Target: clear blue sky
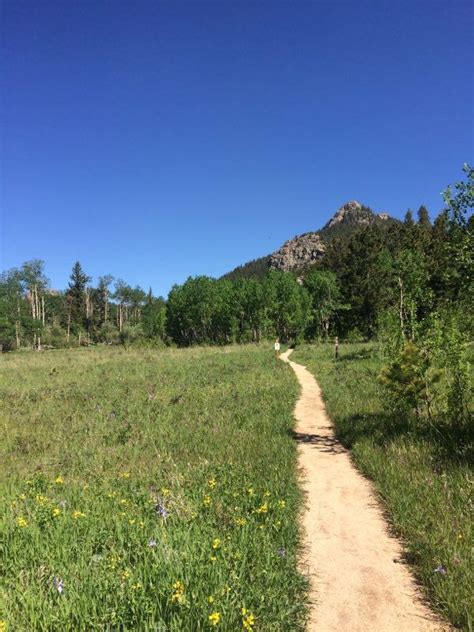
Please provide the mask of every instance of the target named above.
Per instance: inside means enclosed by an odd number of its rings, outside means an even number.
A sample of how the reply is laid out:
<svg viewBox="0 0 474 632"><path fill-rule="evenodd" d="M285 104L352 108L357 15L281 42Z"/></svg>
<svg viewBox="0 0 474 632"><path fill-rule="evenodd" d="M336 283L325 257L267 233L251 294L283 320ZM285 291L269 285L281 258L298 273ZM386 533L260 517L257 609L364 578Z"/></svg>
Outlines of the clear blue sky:
<svg viewBox="0 0 474 632"><path fill-rule="evenodd" d="M166 295L171 285L197 273L218 276L245 261L271 252L293 235L320 227L343 202L355 198L377 210L402 217L407 208L426 204L433 215L442 207L440 192L449 183L462 178L462 164L473 159L473 15L470 1L374 0L312 2L244 1L66 0L2 0L2 48L1 269L11 268L31 258L43 258L53 287L65 287L73 262L79 259L90 276L109 273Z"/></svg>

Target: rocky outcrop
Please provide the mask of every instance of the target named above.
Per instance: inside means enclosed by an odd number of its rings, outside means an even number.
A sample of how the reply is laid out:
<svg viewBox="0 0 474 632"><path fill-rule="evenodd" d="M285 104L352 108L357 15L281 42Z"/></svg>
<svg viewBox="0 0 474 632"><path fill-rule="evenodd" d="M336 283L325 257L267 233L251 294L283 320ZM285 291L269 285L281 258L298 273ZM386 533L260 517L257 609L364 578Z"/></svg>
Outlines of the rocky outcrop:
<svg viewBox="0 0 474 632"><path fill-rule="evenodd" d="M321 259L325 251L325 246L317 232L310 232L296 237L285 242L281 248L270 256L270 260L269 267L284 271L288 271L304 267Z"/></svg>
<svg viewBox="0 0 474 632"><path fill-rule="evenodd" d="M262 278L268 268L278 269L284 271L301 271L306 267L319 261L324 255L326 247L336 239L347 240L359 229L376 223L383 228L388 228L392 222L397 222L387 213L375 213L368 207L353 199L340 207L322 229L297 236L285 242L281 248L272 254L255 261L240 266L225 276L232 279L246 277Z"/></svg>
<svg viewBox="0 0 474 632"><path fill-rule="evenodd" d="M348 202L339 208L329 222L324 226L323 230L331 228L342 222L350 220L351 221L356 220L356 223L365 224L369 224L371 220L369 216L362 213L363 206L357 201L353 200Z"/></svg>

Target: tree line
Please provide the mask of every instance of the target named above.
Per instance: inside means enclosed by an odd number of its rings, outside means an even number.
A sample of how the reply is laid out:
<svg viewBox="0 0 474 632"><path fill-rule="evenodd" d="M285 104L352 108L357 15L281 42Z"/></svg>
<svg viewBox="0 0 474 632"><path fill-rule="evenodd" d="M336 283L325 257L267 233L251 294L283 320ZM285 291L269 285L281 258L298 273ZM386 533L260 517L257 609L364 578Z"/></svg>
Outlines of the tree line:
<svg viewBox="0 0 474 632"><path fill-rule="evenodd" d="M464 329L472 331L471 307L473 300L473 169L465 166L465 179L448 188L444 194L445 208L432 222L425 207L420 207L416 219L409 210L403 222L395 222L385 231L379 224L364 226L329 243L324 257L318 264L300 274L270 270L255 277L215 279L203 276L191 277L182 284L173 286L166 300L109 275L100 276L95 286L78 261L73 266L68 287L62 291L52 290L45 275L43 261L33 260L0 275L0 343L4 351L29 347L35 349L105 343L111 344L144 342L185 346L196 344L228 344L234 342L256 342L275 337L292 342L304 339L325 339L333 334L353 340L395 336L402 340L415 340L434 316L455 311Z"/></svg>

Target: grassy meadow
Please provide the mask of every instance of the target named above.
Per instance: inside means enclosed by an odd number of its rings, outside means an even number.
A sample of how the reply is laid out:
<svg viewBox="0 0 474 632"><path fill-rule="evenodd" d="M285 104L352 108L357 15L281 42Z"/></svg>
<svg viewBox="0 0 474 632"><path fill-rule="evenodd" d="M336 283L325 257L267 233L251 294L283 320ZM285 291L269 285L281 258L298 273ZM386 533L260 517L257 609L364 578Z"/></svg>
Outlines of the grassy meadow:
<svg viewBox="0 0 474 632"><path fill-rule="evenodd" d="M299 388L289 368L274 359L272 349L248 347L156 351L119 348L103 348L10 354L0 358L1 479L3 520L1 529L2 579L2 629L14 631L125 630L189 632L211 629L293 631L304 627L306 581L297 571L298 534L297 517L302 499L296 483L296 447L291 437L292 413Z"/></svg>
<svg viewBox="0 0 474 632"><path fill-rule="evenodd" d="M342 344L340 348L340 360L334 362L332 345L301 345L294 353L291 359L306 366L318 378L329 413L334 422L340 440L351 449L353 460L360 470L373 481L386 509L387 516L394 530L405 542L408 562L413 565L417 575L433 605L454 624L466 630L472 630L474 625L474 604L473 600L474 572L473 558L474 542L474 475L467 451L456 454L446 443L443 428L417 427L387 413L383 405L386 393L376 379L385 363L378 353L374 344Z"/></svg>

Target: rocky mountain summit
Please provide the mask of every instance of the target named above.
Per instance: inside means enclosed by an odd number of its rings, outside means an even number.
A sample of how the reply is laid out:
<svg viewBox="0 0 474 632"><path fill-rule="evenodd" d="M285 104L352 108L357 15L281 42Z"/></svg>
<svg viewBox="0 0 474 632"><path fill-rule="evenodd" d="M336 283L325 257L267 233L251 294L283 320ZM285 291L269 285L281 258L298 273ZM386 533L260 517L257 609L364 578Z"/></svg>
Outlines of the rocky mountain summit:
<svg viewBox="0 0 474 632"><path fill-rule="evenodd" d="M355 200L351 200L342 205L322 229L305 233L288 240L276 251L271 254L240 266L225 276L229 278L254 277L261 278L269 268L285 271L300 270L321 260L325 253L327 245L335 239L348 239L355 231L373 224L377 224L382 227L388 227L391 223L396 221L388 213L375 213L368 207Z"/></svg>
<svg viewBox="0 0 474 632"><path fill-rule="evenodd" d="M286 241L280 249L269 256L269 267L285 271L300 269L312 264L321 259L324 255L327 243L335 237L340 237L357 228L370 225L375 222L383 222L390 219L389 215L385 213L377 214L357 201L353 200L342 205L321 230L314 232L309 232Z"/></svg>

